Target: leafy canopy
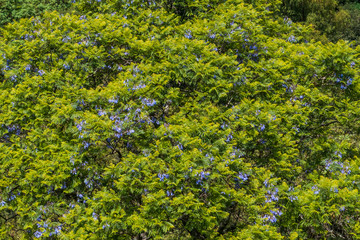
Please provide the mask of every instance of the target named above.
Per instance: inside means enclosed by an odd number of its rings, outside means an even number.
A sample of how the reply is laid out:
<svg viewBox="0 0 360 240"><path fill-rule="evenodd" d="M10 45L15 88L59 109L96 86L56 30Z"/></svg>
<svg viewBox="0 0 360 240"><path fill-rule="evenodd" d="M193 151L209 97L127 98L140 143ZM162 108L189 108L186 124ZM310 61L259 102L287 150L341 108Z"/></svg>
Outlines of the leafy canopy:
<svg viewBox="0 0 360 240"><path fill-rule="evenodd" d="M350 239L359 236L359 192L360 169L358 136L359 132L359 50L342 41L325 45L308 41L312 33L308 28L277 17L278 2L260 1L245 3L241 0L149 1L84 0L74 4L77 12L65 14L47 12L40 18L22 19L1 29L0 52L0 155L0 234L1 238L84 239L270 239Z"/></svg>
<svg viewBox="0 0 360 240"><path fill-rule="evenodd" d="M22 18L27 18L40 15L46 11L51 11L55 10L60 11L66 11L71 6L72 0L0 0L0 26L2 26L13 21L17 21Z"/></svg>

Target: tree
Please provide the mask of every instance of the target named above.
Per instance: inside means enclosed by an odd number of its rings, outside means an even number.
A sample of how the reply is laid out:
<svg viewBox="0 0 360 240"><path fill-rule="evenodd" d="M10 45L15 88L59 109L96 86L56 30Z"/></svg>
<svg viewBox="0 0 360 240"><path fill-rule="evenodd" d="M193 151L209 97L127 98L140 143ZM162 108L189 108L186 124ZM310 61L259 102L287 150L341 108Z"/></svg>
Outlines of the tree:
<svg viewBox="0 0 360 240"><path fill-rule="evenodd" d="M352 1L348 1L326 0L322 1L314 0L283 0L281 7L281 11L284 16L290 18L294 21L313 25L318 32L315 36L315 38L323 41L329 41L336 42L342 39L350 41L354 41L355 40L358 45L359 30L358 32L358 20L360 17L359 11L356 7L358 3L352 3Z"/></svg>
<svg viewBox="0 0 360 240"><path fill-rule="evenodd" d="M358 144L359 108L358 48L354 49L344 42L325 44L307 41L312 34L311 29L276 16L276 2L245 4L242 0L173 2L167 1L91 1L76 2L76 13L61 14L47 11L42 18L24 19L6 26L1 31L0 126L0 234L3 238L104 239L294 239L349 239L359 235L359 148Z"/></svg>
<svg viewBox="0 0 360 240"><path fill-rule="evenodd" d="M16 21L22 18L28 18L33 16L37 16L41 14L45 11L51 11L55 10L60 11L66 11L71 5L72 0L0 0L0 25L2 26L15 20Z"/></svg>

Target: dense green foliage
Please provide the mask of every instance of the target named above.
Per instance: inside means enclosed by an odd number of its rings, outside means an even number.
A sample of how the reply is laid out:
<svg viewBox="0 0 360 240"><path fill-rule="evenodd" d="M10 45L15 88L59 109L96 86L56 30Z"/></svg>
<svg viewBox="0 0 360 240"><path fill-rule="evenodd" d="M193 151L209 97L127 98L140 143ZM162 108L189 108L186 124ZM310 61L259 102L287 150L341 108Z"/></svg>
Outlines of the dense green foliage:
<svg viewBox="0 0 360 240"><path fill-rule="evenodd" d="M320 35L325 34L326 38L319 36L315 37L326 42L326 39L335 42L341 39L352 41L356 41L356 45L360 43L360 30L359 26L360 18L360 6L357 1L345 0L301 0L283 0L281 9L283 15L292 19L292 21L305 23L313 25Z"/></svg>
<svg viewBox="0 0 360 240"><path fill-rule="evenodd" d="M162 1L138 0L127 1L107 0L83 0L75 4L76 12L65 15L47 11L42 18L23 19L1 29L0 52L0 236L4 239L163 239L356 239L360 237L359 189L360 185L359 134L360 115L359 48L354 49L344 42L326 44L310 41L311 29L278 16L279 1L206 0Z"/></svg>
<svg viewBox="0 0 360 240"><path fill-rule="evenodd" d="M4 25L15 20L18 20L22 18L28 18L33 16L37 16L46 11L54 11L52 10L64 11L71 6L71 0L0 0L0 26Z"/></svg>

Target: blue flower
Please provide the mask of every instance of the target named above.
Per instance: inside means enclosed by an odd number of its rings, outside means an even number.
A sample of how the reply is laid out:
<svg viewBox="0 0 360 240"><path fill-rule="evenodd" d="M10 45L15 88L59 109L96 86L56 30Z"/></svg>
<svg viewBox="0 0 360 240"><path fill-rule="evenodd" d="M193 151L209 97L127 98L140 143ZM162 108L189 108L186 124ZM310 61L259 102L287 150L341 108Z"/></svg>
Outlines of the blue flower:
<svg viewBox="0 0 360 240"><path fill-rule="evenodd" d="M143 99L142 100L142 104L143 104L149 107L156 105L156 101L152 99L149 99L145 98Z"/></svg>
<svg viewBox="0 0 360 240"><path fill-rule="evenodd" d="M43 232L37 231L34 233L34 235L36 238L40 238L42 236Z"/></svg>
<svg viewBox="0 0 360 240"><path fill-rule="evenodd" d="M192 38L191 31L189 30L187 30L184 36L189 39L191 39Z"/></svg>
<svg viewBox="0 0 360 240"><path fill-rule="evenodd" d="M67 41L72 39L68 36L65 36L62 40L62 42L69 42Z"/></svg>
<svg viewBox="0 0 360 240"><path fill-rule="evenodd" d="M76 125L76 126L80 132L82 131L83 127L83 125L87 122L85 121L81 121L80 123Z"/></svg>
<svg viewBox="0 0 360 240"><path fill-rule="evenodd" d="M288 39L289 42L296 42L296 39L292 34Z"/></svg>
<svg viewBox="0 0 360 240"><path fill-rule="evenodd" d="M165 177L167 180L169 177L169 175L167 174L160 174L159 172L158 176L160 179L160 181L164 181Z"/></svg>
<svg viewBox="0 0 360 240"><path fill-rule="evenodd" d="M200 175L200 179L203 180L203 179L207 179L210 174L211 173L207 172L201 171Z"/></svg>
<svg viewBox="0 0 360 240"><path fill-rule="evenodd" d="M316 185L311 188L314 192L315 195L319 194L319 190L317 186Z"/></svg>
<svg viewBox="0 0 360 240"><path fill-rule="evenodd" d="M298 197L296 196L290 196L288 197L291 202L298 200Z"/></svg>
<svg viewBox="0 0 360 240"><path fill-rule="evenodd" d="M141 89L146 87L146 85L144 84L138 84L140 85L135 85L132 89L132 90L136 90Z"/></svg>
<svg viewBox="0 0 360 240"><path fill-rule="evenodd" d="M87 149L90 145L91 144L85 141L83 141L84 149Z"/></svg>
<svg viewBox="0 0 360 240"><path fill-rule="evenodd" d="M241 171L238 175L238 176L243 182L247 180L248 180L248 176L250 176L245 173L241 173Z"/></svg>
<svg viewBox="0 0 360 240"><path fill-rule="evenodd" d="M41 76L43 76L45 72L42 70L38 70L38 74Z"/></svg>
<svg viewBox="0 0 360 240"><path fill-rule="evenodd" d="M98 112L98 114L99 116L106 115L106 111L104 111L100 109Z"/></svg>
<svg viewBox="0 0 360 240"><path fill-rule="evenodd" d="M60 226L56 227L55 227L53 232L50 233L50 236L59 234L61 231L62 227Z"/></svg>
<svg viewBox="0 0 360 240"><path fill-rule="evenodd" d="M114 104L118 103L118 100L116 99L111 98L113 99L109 99L109 103L116 103Z"/></svg>
<svg viewBox="0 0 360 240"><path fill-rule="evenodd" d="M268 187L268 179L266 179L263 183L265 186L266 187Z"/></svg>
<svg viewBox="0 0 360 240"><path fill-rule="evenodd" d="M228 138L224 141L229 142L233 139L233 137L231 133L230 133L227 137Z"/></svg>

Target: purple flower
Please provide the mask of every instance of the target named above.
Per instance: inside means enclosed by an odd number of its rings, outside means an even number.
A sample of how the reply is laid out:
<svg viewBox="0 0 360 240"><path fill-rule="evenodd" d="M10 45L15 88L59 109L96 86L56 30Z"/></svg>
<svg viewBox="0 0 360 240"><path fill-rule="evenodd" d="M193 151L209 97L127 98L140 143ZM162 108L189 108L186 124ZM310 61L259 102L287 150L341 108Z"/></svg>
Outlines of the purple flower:
<svg viewBox="0 0 360 240"><path fill-rule="evenodd" d="M342 153L339 151L335 151L335 155L336 155L340 158L342 158Z"/></svg>
<svg viewBox="0 0 360 240"><path fill-rule="evenodd" d="M146 87L146 85L144 84L138 84L140 85L135 85L132 89L132 90L136 90L141 89Z"/></svg>
<svg viewBox="0 0 360 240"><path fill-rule="evenodd" d="M165 177L167 180L169 177L169 175L167 174L160 174L159 172L158 176L160 179L160 181L164 181Z"/></svg>
<svg viewBox="0 0 360 240"><path fill-rule="evenodd" d="M16 82L17 76L18 75L14 75L10 77L11 81Z"/></svg>
<svg viewBox="0 0 360 240"><path fill-rule="evenodd" d="M231 133L230 133L227 137L228 138L224 141L229 142L233 139L233 137Z"/></svg>
<svg viewBox="0 0 360 240"><path fill-rule="evenodd" d="M156 101L152 99L149 99L145 98L143 99L142 100L142 104L143 104L149 107L156 105Z"/></svg>
<svg viewBox="0 0 360 240"><path fill-rule="evenodd" d="M40 238L42 236L43 232L37 231L34 233L34 235L36 238Z"/></svg>
<svg viewBox="0 0 360 240"><path fill-rule="evenodd" d="M203 180L203 179L207 179L210 174L211 173L207 172L201 171L200 175L200 179Z"/></svg>
<svg viewBox="0 0 360 240"><path fill-rule="evenodd" d="M100 109L98 112L98 114L99 116L106 115L106 111L104 111Z"/></svg>
<svg viewBox="0 0 360 240"><path fill-rule="evenodd" d="M298 197L296 196L290 196L288 197L291 202L298 200Z"/></svg>
<svg viewBox="0 0 360 240"><path fill-rule="evenodd" d="M56 227L55 227L53 232L50 233L50 236L59 234L61 231L62 227L60 226Z"/></svg>
<svg viewBox="0 0 360 240"><path fill-rule="evenodd" d="M292 35L288 38L288 42L296 42L296 38Z"/></svg>
<svg viewBox="0 0 360 240"><path fill-rule="evenodd" d="M314 192L315 195L319 194L319 190L317 186L316 185L311 188Z"/></svg>
<svg viewBox="0 0 360 240"><path fill-rule="evenodd" d="M85 121L81 121L80 123L76 125L76 126L80 132L82 131L83 127L83 125L87 122Z"/></svg>
<svg viewBox="0 0 360 240"><path fill-rule="evenodd" d="M266 187L270 186L269 185L268 179L266 179L263 183L265 186Z"/></svg>
<svg viewBox="0 0 360 240"><path fill-rule="evenodd" d="M183 147L181 143L180 143L177 145L180 150L183 150Z"/></svg>
<svg viewBox="0 0 360 240"><path fill-rule="evenodd" d="M112 99L109 99L109 103L116 103L114 104L118 103L118 100L117 99L110 98Z"/></svg>
<svg viewBox="0 0 360 240"><path fill-rule="evenodd" d="M83 141L84 149L87 149L90 145L91 144L85 141Z"/></svg>
<svg viewBox="0 0 360 240"><path fill-rule="evenodd" d="M248 176L250 176L245 173L241 173L241 171L238 175L238 176L243 182L247 180L248 180Z"/></svg>
<svg viewBox="0 0 360 240"><path fill-rule="evenodd" d="M191 39L192 38L191 31L189 30L187 30L184 36L189 39Z"/></svg>
<svg viewBox="0 0 360 240"><path fill-rule="evenodd" d="M42 70L38 70L38 74L41 76L43 76L45 72Z"/></svg>

